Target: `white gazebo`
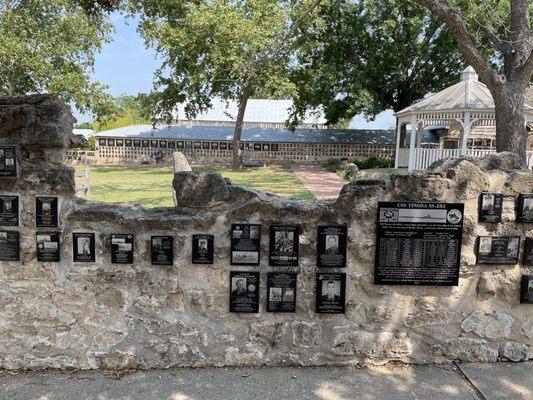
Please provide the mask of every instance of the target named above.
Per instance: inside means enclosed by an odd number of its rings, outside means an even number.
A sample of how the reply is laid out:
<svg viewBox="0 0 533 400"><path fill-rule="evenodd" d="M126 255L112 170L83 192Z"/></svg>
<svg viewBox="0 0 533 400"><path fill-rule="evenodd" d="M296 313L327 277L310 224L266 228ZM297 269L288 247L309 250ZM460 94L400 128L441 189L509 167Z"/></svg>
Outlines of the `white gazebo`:
<svg viewBox="0 0 533 400"><path fill-rule="evenodd" d="M487 86L478 81L478 76L473 68L469 66L462 72L461 81L406 108L396 113L397 123L395 168L402 167L407 167L411 170L422 170L426 168L432 163L440 159L465 155L482 156L496 150L492 149L467 149L467 140L472 129L476 127L495 127L495 107L493 98ZM424 130L434 126L456 127L461 132L457 148L427 148L422 146L422 141ZM401 147L401 130L403 125L410 125L410 134L408 147ZM533 122L533 105L525 104L525 115L526 125ZM528 152L528 164L533 163L533 152Z"/></svg>

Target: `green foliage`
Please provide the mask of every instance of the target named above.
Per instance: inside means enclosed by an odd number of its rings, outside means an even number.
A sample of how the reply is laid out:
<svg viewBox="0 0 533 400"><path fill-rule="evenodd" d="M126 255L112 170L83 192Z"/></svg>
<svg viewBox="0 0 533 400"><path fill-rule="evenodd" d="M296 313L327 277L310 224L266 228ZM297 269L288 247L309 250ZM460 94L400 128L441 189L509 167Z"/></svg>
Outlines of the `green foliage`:
<svg viewBox="0 0 533 400"><path fill-rule="evenodd" d="M94 151L96 150L96 140L95 136L91 136L88 138L89 150Z"/></svg>
<svg viewBox="0 0 533 400"><path fill-rule="evenodd" d="M245 97L284 97L294 93L294 84L288 79L289 71L294 61L293 50L300 45L300 33L297 22L299 17L309 17L315 7L308 7L317 1L307 0L286 0L282 1L260 0L229 1L225 0L197 1L162 0L138 0L133 2L134 8L141 16L140 31L148 46L154 47L163 59L163 65L157 72L153 91L147 99L147 104L153 116L169 121L174 118L173 112L177 104L186 102L186 118L192 118L210 107L212 98L219 97L223 99L240 101Z"/></svg>
<svg viewBox="0 0 533 400"><path fill-rule="evenodd" d="M73 104L82 112L92 111L98 118L102 118L112 112L111 98L105 91L106 87L99 83L90 81L90 74L93 68L95 55L109 38L112 28L105 13L96 11L88 15L76 1L62 0L5 0L0 5L0 94L17 95L47 92L57 94L67 103Z"/></svg>
<svg viewBox="0 0 533 400"><path fill-rule="evenodd" d="M384 159L376 157L370 157L365 159L354 159L352 162L360 169L387 168L394 168L394 161L392 160Z"/></svg>
<svg viewBox="0 0 533 400"><path fill-rule="evenodd" d="M321 163L322 167L326 169L331 172L337 173L341 178L348 180L351 178L348 169L346 168L346 164L351 163L355 164L359 170L371 169L380 168L394 168L394 161L377 157L370 157L363 159L353 159L351 160L347 158L335 159L329 159Z"/></svg>
<svg viewBox="0 0 533 400"><path fill-rule="evenodd" d="M136 96L123 95L114 99L114 104L115 110L112 116L111 116L104 121L95 121L93 126L96 131L101 131L133 125L148 124L152 121L145 114L143 102L144 95L140 94Z"/></svg>
<svg viewBox="0 0 533 400"><path fill-rule="evenodd" d="M93 129L93 127L92 123L86 122L82 122L84 123L78 123L74 125L74 128L77 129Z"/></svg>
<svg viewBox="0 0 533 400"><path fill-rule="evenodd" d="M312 19L305 27L306 39L298 55L298 65L292 75L292 80L298 88L292 120L294 126L308 109L323 106L328 122L333 123L351 118L362 111L370 119L386 109L400 110L408 106L428 93L435 92L457 81L464 64L456 48L455 39L445 25L423 8L411 1L399 0L361 0L356 2L347 0L332 1L321 9L319 18Z"/></svg>

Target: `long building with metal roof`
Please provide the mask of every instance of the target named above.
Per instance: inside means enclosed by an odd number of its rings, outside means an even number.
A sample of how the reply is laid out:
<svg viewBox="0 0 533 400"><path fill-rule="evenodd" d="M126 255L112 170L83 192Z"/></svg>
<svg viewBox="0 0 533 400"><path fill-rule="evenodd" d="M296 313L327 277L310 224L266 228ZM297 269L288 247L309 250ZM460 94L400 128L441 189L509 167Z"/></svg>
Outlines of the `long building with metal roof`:
<svg viewBox="0 0 533 400"><path fill-rule="evenodd" d="M314 162L334 158L366 158L372 156L389 159L393 159L395 138L394 131L388 130L320 129L298 129L294 131L278 128L262 128L244 127L242 135L241 149L245 161L259 163L302 162ZM178 125L160 126L154 129L151 125L136 125L95 133L96 142L95 161L101 163L136 162L146 161L155 155L162 158L170 157L173 151L182 151L191 162L204 163L230 163L232 159L233 139L234 127L224 126L200 126Z"/></svg>

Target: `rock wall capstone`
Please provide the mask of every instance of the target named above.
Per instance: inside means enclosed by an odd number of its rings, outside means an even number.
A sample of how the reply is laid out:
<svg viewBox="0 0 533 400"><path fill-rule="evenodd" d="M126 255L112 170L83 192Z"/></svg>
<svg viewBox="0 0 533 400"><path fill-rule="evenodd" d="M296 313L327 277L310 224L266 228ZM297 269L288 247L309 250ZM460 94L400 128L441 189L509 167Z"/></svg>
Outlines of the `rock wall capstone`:
<svg viewBox="0 0 533 400"><path fill-rule="evenodd" d="M21 261L0 263L0 369L72 368L79 369L136 369L174 367L296 365L307 366L381 364L393 361L420 363L461 361L492 362L501 360L520 361L533 358L533 317L531 305L519 304L519 276L533 271L519 265L476 266L474 247L478 235L533 235L533 226L514 223L514 195L533 190L533 172L522 170L515 156L507 154L482 159L460 158L437 163L424 173L393 174L385 179L347 183L336 202L311 202L295 201L237 186L217 175L183 171L175 174L173 183L177 207L149 209L136 205L98 203L75 198L73 171L62 164L66 149L76 142L71 132L74 120L63 103L50 95L0 99L0 142L18 145L19 177L0 179L0 193L19 194L21 201L20 227ZM464 202L465 212L460 279L457 287L401 286L380 286L373 283L377 202L396 200ZM314 314L316 258L316 226L322 224L347 224L348 233L346 314L342 315ZM35 195L54 195L60 197L61 262L55 263L37 262L35 238ZM262 255L260 267L229 266L230 223L257 223L262 225ZM268 267L268 226L278 222L300 224L300 262L298 267ZM260 309L258 314L234 314L229 312L229 271L260 271ZM296 313L266 313L266 272L280 270L298 272ZM477 202L481 190L505 193L502 224L477 224ZM72 263L72 232L95 232L96 236L96 263ZM155 266L150 264L150 236L160 234L174 235L174 259L172 266ZM111 264L110 245L112 233L131 233L135 235L133 265ZM191 237L196 233L215 234L215 255L213 265L191 264Z"/></svg>

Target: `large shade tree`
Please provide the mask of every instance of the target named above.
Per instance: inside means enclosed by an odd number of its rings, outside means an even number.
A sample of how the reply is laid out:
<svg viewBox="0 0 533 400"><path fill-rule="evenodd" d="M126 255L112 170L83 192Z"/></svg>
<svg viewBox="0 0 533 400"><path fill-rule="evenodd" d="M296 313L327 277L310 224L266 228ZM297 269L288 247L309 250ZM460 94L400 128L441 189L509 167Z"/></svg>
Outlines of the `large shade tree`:
<svg viewBox="0 0 533 400"><path fill-rule="evenodd" d="M512 151L525 161L527 136L524 115L524 103L526 91L531 82L533 70L533 33L531 23L531 15L533 11L533 3L529 0L415 0L445 22L452 31L457 41L459 50L465 59L474 67L480 78L488 87L494 99L496 118L496 151Z"/></svg>
<svg viewBox="0 0 533 400"><path fill-rule="evenodd" d="M437 91L457 81L464 63L457 49L454 37L445 24L419 5L403 0L363 0L357 1L341 0L328 2L327 7L322 7L318 18L307 21L305 28L306 41L299 51L298 62L292 77L298 88L291 123L296 124L309 109L323 107L326 118L331 125L349 119L362 112L370 119L385 110L399 111L428 94ZM405 141L405 128L400 138Z"/></svg>
<svg viewBox="0 0 533 400"><path fill-rule="evenodd" d="M217 97L238 103L234 134L233 147L234 166L242 165L240 145L244 116L248 100L258 95L276 96L280 93L290 93L293 86L288 78L294 49L299 45L301 21L311 17L320 4L320 0L242 0L234 1L220 0L198 1L162 0L138 0L135 4L141 16L140 31L149 46L153 46L163 59L163 64L156 74L154 89L148 99L154 117L169 121L175 117L174 112L178 103L186 103L185 111L187 118L193 118L211 106L211 99Z"/></svg>
<svg viewBox="0 0 533 400"><path fill-rule="evenodd" d="M112 99L105 91L105 86L90 79L95 56L108 39L112 29L105 12L98 10L88 14L82 6L75 1L63 0L4 0L0 5L0 94L9 95L18 95L47 92L57 94L68 103L72 104L82 112L92 111L96 116L101 118L108 115L113 110Z"/></svg>

